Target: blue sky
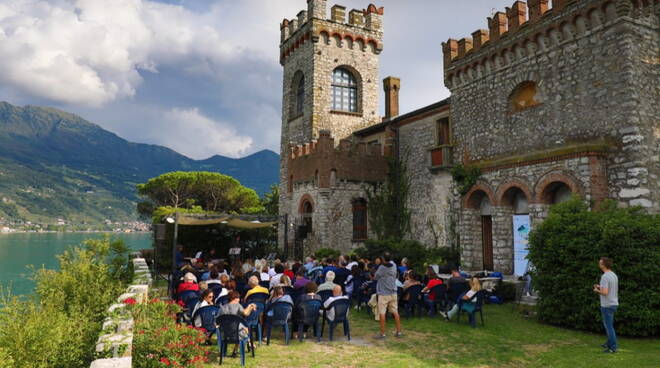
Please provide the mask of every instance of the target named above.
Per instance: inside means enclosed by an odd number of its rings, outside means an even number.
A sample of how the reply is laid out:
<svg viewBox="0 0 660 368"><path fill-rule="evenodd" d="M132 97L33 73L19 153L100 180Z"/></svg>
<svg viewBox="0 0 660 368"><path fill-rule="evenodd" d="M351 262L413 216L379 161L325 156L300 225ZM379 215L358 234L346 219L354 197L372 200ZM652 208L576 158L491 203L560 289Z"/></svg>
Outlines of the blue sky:
<svg viewBox="0 0 660 368"><path fill-rule="evenodd" d="M278 150L281 119L281 67L279 63L279 24L283 18L291 18L307 6L304 0L0 0L0 99L18 105L46 105L73 112L131 141L164 145L190 157L200 159L217 154L240 157L265 149ZM448 96L442 80L442 60L441 43L450 37L461 38L480 28L487 28L486 18L514 1L488 0L381 0L372 2L385 7L385 32L384 51L381 55L381 79L391 74L402 78L401 111L405 112L430 104ZM352 8L364 9L369 1L337 0L339 4ZM328 1L328 9L336 2Z"/></svg>

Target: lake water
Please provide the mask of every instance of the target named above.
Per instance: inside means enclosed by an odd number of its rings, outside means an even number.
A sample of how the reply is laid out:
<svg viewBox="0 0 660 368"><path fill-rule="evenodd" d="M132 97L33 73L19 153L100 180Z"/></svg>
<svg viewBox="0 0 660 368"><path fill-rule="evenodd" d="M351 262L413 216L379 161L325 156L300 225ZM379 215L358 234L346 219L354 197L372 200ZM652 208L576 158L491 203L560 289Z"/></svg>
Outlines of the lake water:
<svg viewBox="0 0 660 368"><path fill-rule="evenodd" d="M15 233L11 234L0 234L0 285L5 289L10 286L13 295L33 293L34 282L28 278L32 275L27 265L33 265L37 268L43 267L50 269L58 269L58 262L55 256L62 253L65 249L79 244L86 239L103 237L105 235L98 233ZM122 239L130 249L135 250L151 248L152 240L152 233L114 233L110 236Z"/></svg>

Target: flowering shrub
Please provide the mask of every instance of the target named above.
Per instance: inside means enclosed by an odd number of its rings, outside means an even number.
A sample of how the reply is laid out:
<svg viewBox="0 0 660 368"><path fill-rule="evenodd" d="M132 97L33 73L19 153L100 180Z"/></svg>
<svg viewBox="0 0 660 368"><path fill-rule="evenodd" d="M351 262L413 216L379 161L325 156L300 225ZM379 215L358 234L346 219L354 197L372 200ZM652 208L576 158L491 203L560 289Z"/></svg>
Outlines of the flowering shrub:
<svg viewBox="0 0 660 368"><path fill-rule="evenodd" d="M208 359L208 352L204 349L203 345L206 340L204 330L178 324L176 320L176 313L182 310L177 304L153 300L148 303L132 305L131 308L135 322L133 346L133 358L134 366L138 368L173 367L184 367L201 368Z"/></svg>

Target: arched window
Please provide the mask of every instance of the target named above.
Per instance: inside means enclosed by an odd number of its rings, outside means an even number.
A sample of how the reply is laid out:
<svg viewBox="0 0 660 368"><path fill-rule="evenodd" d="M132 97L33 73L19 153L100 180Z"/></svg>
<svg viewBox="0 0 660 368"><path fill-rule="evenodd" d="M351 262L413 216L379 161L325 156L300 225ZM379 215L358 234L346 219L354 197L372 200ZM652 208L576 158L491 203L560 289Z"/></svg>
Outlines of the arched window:
<svg viewBox="0 0 660 368"><path fill-rule="evenodd" d="M304 76L302 72L299 71L295 73L293 81L291 88L292 92L291 95L292 97L291 114L295 117L303 114L304 107L305 85L305 80Z"/></svg>
<svg viewBox="0 0 660 368"><path fill-rule="evenodd" d="M333 71L332 90L332 109L336 111L354 112L358 112L358 85L355 77L351 72L344 68L338 68Z"/></svg>
<svg viewBox="0 0 660 368"><path fill-rule="evenodd" d="M366 200L362 199L358 199L353 202L353 240L360 241L367 240L368 236L367 227L367 204Z"/></svg>

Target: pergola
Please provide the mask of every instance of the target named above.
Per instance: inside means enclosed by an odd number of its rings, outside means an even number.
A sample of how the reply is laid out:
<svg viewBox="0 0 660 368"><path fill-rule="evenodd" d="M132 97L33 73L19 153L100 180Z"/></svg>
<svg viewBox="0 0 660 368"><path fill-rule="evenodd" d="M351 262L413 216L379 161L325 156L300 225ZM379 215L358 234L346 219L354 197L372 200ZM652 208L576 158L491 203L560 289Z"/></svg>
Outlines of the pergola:
<svg viewBox="0 0 660 368"><path fill-rule="evenodd" d="M172 270L174 275L176 268L176 249L178 241L178 226L205 226L221 224L233 228L247 230L261 229L276 226L278 225L277 216L247 215L219 214L193 214L176 212L173 214L169 215L164 218L166 222L174 225L174 230L172 248Z"/></svg>

